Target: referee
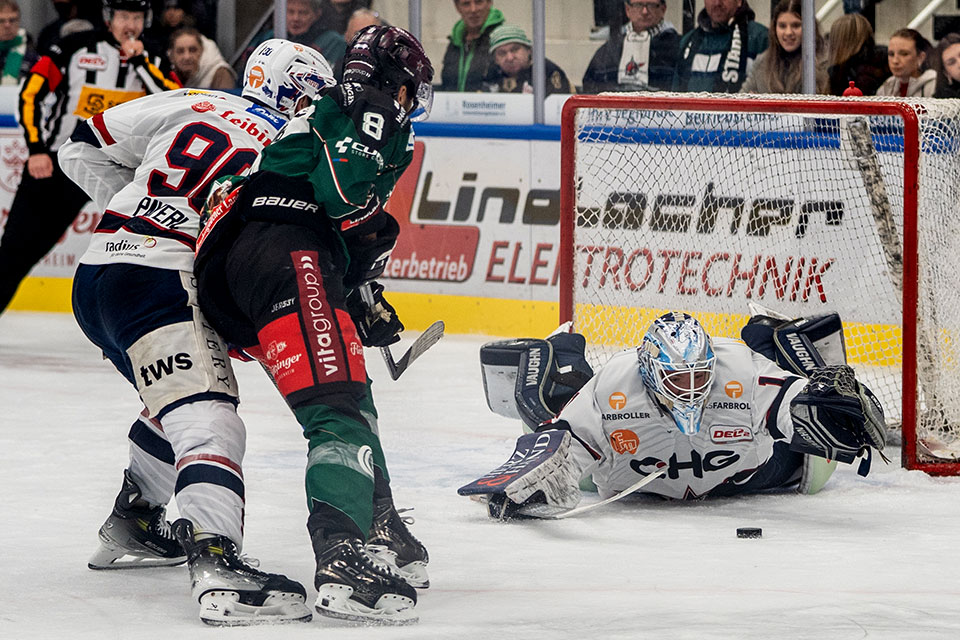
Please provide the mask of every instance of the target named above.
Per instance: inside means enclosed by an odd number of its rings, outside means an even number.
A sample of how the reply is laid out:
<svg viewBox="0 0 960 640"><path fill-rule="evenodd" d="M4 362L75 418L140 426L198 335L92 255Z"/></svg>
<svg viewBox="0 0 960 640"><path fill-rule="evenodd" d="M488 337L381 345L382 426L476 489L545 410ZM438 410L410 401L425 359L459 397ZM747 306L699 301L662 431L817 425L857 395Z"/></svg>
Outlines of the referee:
<svg viewBox="0 0 960 640"><path fill-rule="evenodd" d="M19 95L19 117L24 130L29 155L0 240L0 314L6 309L22 281L33 267L57 243L88 199L85 193L62 173L57 160L57 150L69 137L78 121L92 117L111 106L142 96L180 87L166 62L146 51L140 37L150 18L150 0L105 0L103 14L106 28L67 36L51 47L32 69Z"/></svg>

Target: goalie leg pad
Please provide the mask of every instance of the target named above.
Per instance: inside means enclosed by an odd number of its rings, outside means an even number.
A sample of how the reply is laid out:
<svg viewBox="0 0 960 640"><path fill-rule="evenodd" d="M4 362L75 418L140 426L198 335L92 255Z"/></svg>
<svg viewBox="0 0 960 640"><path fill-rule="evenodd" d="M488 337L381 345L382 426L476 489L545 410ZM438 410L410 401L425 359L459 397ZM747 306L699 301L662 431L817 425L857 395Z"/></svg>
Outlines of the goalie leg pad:
<svg viewBox="0 0 960 640"><path fill-rule="evenodd" d="M543 514L552 514L571 509L579 503L581 496L579 488L580 472L571 450L571 434L567 431L549 430L521 436L517 441L515 450L508 461L476 480L458 489L459 495L488 495L492 504L505 505L507 501L516 505L542 503ZM513 510L503 508L498 511L501 517L508 517Z"/></svg>

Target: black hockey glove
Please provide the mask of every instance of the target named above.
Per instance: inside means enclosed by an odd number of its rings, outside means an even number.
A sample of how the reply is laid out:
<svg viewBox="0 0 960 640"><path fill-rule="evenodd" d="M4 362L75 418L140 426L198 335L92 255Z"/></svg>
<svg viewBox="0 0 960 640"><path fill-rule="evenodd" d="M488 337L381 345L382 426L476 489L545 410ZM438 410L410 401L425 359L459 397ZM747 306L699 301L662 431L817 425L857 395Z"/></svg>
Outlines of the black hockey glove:
<svg viewBox="0 0 960 640"><path fill-rule="evenodd" d="M384 287L375 281L371 286L374 302L372 307L367 305L362 299L360 289L354 289L346 298L347 309L355 325L362 344L367 347L385 347L400 341L399 334L405 329L397 316L395 310L383 297Z"/></svg>
<svg viewBox="0 0 960 640"><path fill-rule="evenodd" d="M808 386L792 401L790 409L794 427L794 437L789 447L794 450L847 463L852 463L860 452L872 448L882 451L885 444L885 422L882 408L872 392L856 380L852 368L846 365L821 367L810 376Z"/></svg>
<svg viewBox="0 0 960 640"><path fill-rule="evenodd" d="M352 238L347 241L347 249L350 259L350 263L344 278L344 286L348 289L356 288L365 283L373 281L382 274L399 235L399 226L396 220L386 212L382 212L385 222L384 226L376 232L374 238Z"/></svg>

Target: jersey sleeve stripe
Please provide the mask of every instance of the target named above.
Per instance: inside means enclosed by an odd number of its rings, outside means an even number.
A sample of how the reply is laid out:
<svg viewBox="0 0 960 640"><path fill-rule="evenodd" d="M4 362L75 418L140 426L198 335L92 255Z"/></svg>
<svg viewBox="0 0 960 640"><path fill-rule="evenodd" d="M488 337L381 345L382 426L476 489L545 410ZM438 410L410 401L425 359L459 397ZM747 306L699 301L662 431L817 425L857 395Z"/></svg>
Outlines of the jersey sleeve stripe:
<svg viewBox="0 0 960 640"><path fill-rule="evenodd" d="M766 419L766 424L768 432L776 439L783 439L787 436L777 426L780 408L785 396L794 383L804 379L794 376L783 379L764 377L759 378L759 384L764 385L779 385L780 389L767 412Z"/></svg>
<svg viewBox="0 0 960 640"><path fill-rule="evenodd" d="M112 137L105 124L102 112L93 116L92 123L105 144L109 146L117 143L116 140Z"/></svg>
<svg viewBox="0 0 960 640"><path fill-rule="evenodd" d="M37 61L31 69L31 73L37 74L47 80L51 91L55 91L63 79L63 75L55 62L48 56L44 56Z"/></svg>
<svg viewBox="0 0 960 640"><path fill-rule="evenodd" d="M40 74L34 73L30 77L21 93L20 99L21 103L21 123L24 128L26 139L29 144L36 144L41 142L41 138L38 123L37 97L43 87L46 78Z"/></svg>
<svg viewBox="0 0 960 640"><path fill-rule="evenodd" d="M155 83L154 92L168 90L172 90L182 88L179 84L165 77L162 71L155 65L147 60L144 66L146 72Z"/></svg>

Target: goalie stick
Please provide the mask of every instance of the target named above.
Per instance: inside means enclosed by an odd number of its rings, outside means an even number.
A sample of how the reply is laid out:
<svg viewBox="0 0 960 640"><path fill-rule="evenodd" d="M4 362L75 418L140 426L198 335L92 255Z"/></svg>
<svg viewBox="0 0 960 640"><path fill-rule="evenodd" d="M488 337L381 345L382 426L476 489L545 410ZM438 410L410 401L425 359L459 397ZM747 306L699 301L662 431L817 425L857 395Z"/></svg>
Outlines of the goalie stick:
<svg viewBox="0 0 960 640"><path fill-rule="evenodd" d="M432 324L416 339L399 360L395 360L389 347L385 346L379 348L392 380L397 380L413 362L440 340L443 336L445 327L443 321L437 321ZM360 291L362 300L371 308L375 305L371 285L368 283L361 286Z"/></svg>
<svg viewBox="0 0 960 640"><path fill-rule="evenodd" d="M848 133L853 159L860 174L868 196L876 231L886 260L888 277L902 299L903 289L903 252L900 241L900 234L895 221L883 174L874 144L868 121L864 117L852 118L846 128ZM934 374L936 359L927 338L918 331L917 340L917 379L920 389L926 397L928 405L936 404L937 390L937 381ZM924 305L929 307L928 313L935 314L935 305ZM934 315L932 326L937 326Z"/></svg>
<svg viewBox="0 0 960 640"><path fill-rule="evenodd" d="M575 516L616 501L638 490L657 479L663 476L668 472L665 466L646 476L634 484L620 492L610 497L598 502L578 507L568 511L558 514L545 516L545 519L563 519Z"/></svg>

